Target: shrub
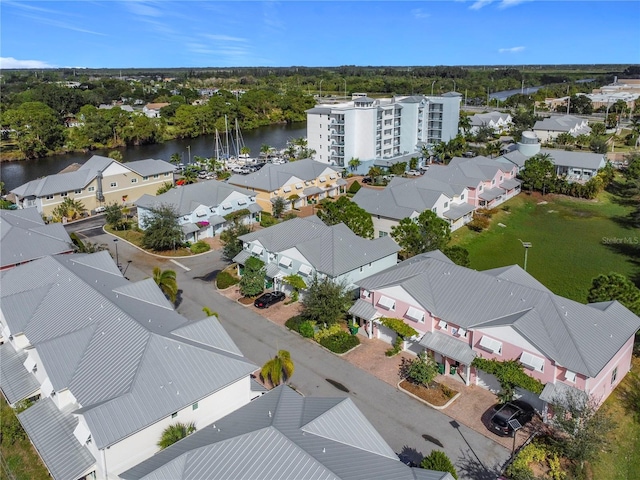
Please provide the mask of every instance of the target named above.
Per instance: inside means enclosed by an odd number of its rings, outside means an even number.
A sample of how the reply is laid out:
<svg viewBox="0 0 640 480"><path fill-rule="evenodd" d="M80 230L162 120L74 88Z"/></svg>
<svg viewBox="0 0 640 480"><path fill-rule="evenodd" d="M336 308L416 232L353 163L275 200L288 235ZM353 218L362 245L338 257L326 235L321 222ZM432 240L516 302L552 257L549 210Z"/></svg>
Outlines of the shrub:
<svg viewBox="0 0 640 480"><path fill-rule="evenodd" d="M265 228L276 224L279 223L279 220L273 216L266 212L262 212L261 216L260 225Z"/></svg>
<svg viewBox="0 0 640 480"><path fill-rule="evenodd" d="M314 324L312 321L304 321L299 324L299 328L298 331L303 337L308 338L313 338L315 333Z"/></svg>
<svg viewBox="0 0 640 480"><path fill-rule="evenodd" d="M300 325L305 321L305 318L299 315L298 315L288 319L285 323L285 325L288 329L299 333L300 329Z"/></svg>
<svg viewBox="0 0 640 480"><path fill-rule="evenodd" d="M438 366L432 355L427 356L424 352L420 352L418 357L409 362L405 370L406 377L414 383L428 387L438 373Z"/></svg>
<svg viewBox="0 0 640 480"><path fill-rule="evenodd" d="M489 227L490 223L489 217L482 215L475 215L472 221L467 224L467 227L473 231L480 232Z"/></svg>
<svg viewBox="0 0 640 480"><path fill-rule="evenodd" d="M385 351L385 355L388 357L391 357L399 353L402 347L403 341L402 337L398 334L394 342L393 347Z"/></svg>
<svg viewBox="0 0 640 480"><path fill-rule="evenodd" d="M198 254L206 252L210 250L210 245L203 241L201 240L191 245L190 249L193 254Z"/></svg>
<svg viewBox="0 0 640 480"><path fill-rule="evenodd" d="M335 353L341 354L346 352L358 345L360 342L357 336L353 336L344 331L341 331L333 335L322 338L319 343L326 348Z"/></svg>
<svg viewBox="0 0 640 480"><path fill-rule="evenodd" d="M403 320L396 318L383 317L380 320L382 324L392 330L404 339L410 337L417 335L417 331L405 323Z"/></svg>
<svg viewBox="0 0 640 480"><path fill-rule="evenodd" d="M513 480L527 480L535 478L532 471L529 466L531 463L538 462L543 462L547 457L547 452L544 446L532 441L520 451L511 465L506 470L507 475Z"/></svg>
<svg viewBox="0 0 640 480"><path fill-rule="evenodd" d="M361 187L360 183L356 180L350 185L347 191L347 193L354 194L358 192L361 188Z"/></svg>
<svg viewBox="0 0 640 480"><path fill-rule="evenodd" d="M217 288L222 290L230 287L237 284L239 280L228 272L223 271L218 274L216 278L216 282Z"/></svg>
<svg viewBox="0 0 640 480"><path fill-rule="evenodd" d="M229 222L231 222L241 217L250 215L252 213L247 209L242 209L235 211L228 214L223 217Z"/></svg>
<svg viewBox="0 0 640 480"><path fill-rule="evenodd" d="M500 382L504 390L518 386L539 395L542 391L544 386L541 382L525 373L521 364L515 360L500 361L491 359L485 359L477 356L472 363L473 366L496 376Z"/></svg>
<svg viewBox="0 0 640 480"><path fill-rule="evenodd" d="M314 335L314 340L320 343L322 339L339 333L343 331L340 324L333 324L327 327L319 329Z"/></svg>
<svg viewBox="0 0 640 480"><path fill-rule="evenodd" d="M437 450L433 450L430 455L424 458L420 464L421 468L443 472L449 472L453 478L457 480L458 478L457 473L452 462L444 452Z"/></svg>

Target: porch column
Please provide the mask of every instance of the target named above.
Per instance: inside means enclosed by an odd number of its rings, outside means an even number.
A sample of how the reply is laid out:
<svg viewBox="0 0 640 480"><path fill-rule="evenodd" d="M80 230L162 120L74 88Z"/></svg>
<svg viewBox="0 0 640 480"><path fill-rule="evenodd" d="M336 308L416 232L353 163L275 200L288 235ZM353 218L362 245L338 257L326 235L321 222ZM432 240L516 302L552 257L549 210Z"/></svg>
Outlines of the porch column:
<svg viewBox="0 0 640 480"><path fill-rule="evenodd" d="M367 335L370 340L373 336L373 321L371 320L369 320L369 326L367 334Z"/></svg>
<svg viewBox="0 0 640 480"><path fill-rule="evenodd" d="M470 377L471 365L465 365L466 368L464 369L466 370L465 375L465 385L468 386L470 385Z"/></svg>

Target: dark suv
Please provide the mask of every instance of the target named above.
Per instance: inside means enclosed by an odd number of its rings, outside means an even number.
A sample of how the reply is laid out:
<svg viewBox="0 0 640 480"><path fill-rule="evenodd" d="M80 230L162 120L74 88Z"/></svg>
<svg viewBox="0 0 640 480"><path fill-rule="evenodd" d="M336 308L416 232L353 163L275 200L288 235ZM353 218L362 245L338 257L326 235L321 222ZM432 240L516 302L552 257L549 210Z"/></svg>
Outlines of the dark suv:
<svg viewBox="0 0 640 480"><path fill-rule="evenodd" d="M514 429L509 425L509 421L516 420L523 426L534 418L535 411L533 407L525 402L516 400L501 405L497 405L495 412L492 416L489 423L489 428L495 433L505 436L510 436Z"/></svg>

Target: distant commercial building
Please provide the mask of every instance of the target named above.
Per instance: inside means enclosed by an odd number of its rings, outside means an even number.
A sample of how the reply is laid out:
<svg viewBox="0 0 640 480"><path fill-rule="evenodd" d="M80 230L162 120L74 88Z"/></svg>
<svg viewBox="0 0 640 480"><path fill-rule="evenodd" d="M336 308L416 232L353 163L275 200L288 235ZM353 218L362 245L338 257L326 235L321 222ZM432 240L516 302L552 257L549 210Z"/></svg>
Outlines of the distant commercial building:
<svg viewBox="0 0 640 480"><path fill-rule="evenodd" d="M307 138L309 148L315 151L315 161L343 167L348 165L351 159L356 158L360 160L363 168L367 168L376 160L391 159L413 153L419 153L423 145L449 141L457 135L460 108L461 94L450 92L440 96L426 96L420 95L375 99L365 96L357 96L351 101L333 105L318 105L307 111Z"/></svg>

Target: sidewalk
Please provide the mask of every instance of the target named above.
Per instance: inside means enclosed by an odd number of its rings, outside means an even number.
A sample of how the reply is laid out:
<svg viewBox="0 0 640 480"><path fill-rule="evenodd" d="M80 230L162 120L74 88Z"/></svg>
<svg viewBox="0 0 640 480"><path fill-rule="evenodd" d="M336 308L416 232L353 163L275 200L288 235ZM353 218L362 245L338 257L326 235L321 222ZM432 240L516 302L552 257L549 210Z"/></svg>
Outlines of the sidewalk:
<svg viewBox="0 0 640 480"><path fill-rule="evenodd" d="M492 408L498 401L496 396L489 391L477 386L465 386L463 382L449 375L437 375L436 381L444 384L462 393L451 405L440 411L454 420L464 425L506 448L511 449L513 445L513 438L499 436L490 431L486 426L492 413ZM412 359L416 357L406 352L402 352L392 357L386 357L385 352L392 346L378 339L369 339L363 335L358 335L361 345L341 357L353 365L375 376L395 388L400 380L399 371L403 358ZM282 302L265 309L257 309L252 305L246 306L273 323L283 326L288 319L300 313L302 307L299 302L287 306ZM241 296L238 286L234 286L218 292L233 300L238 300ZM529 425L523 430L528 433L519 432L516 439L516 448L524 443L534 427ZM425 408L432 408L426 405Z"/></svg>

